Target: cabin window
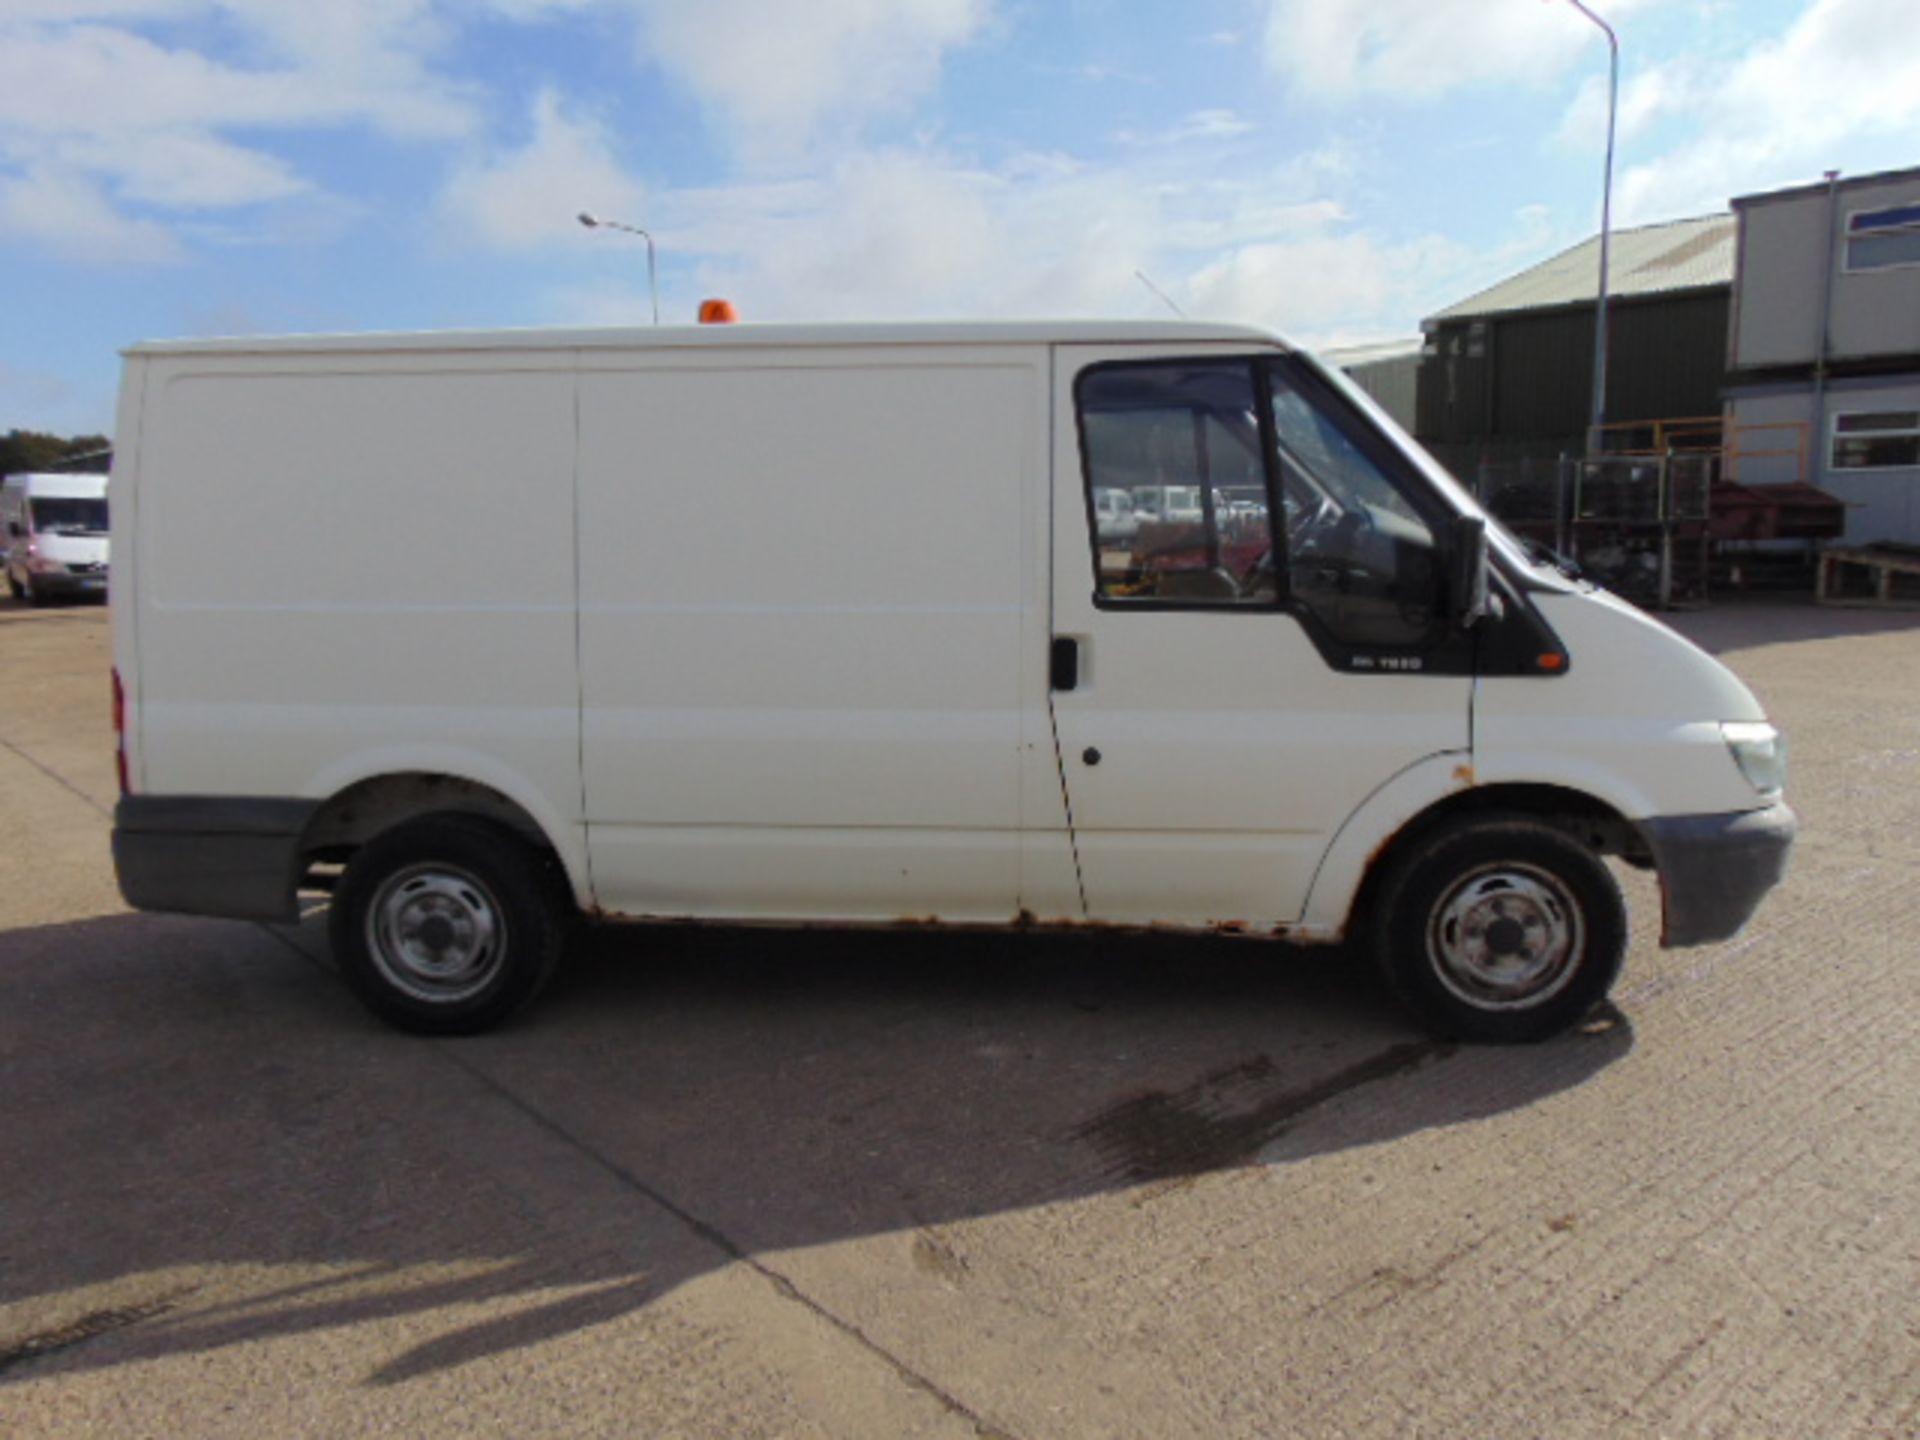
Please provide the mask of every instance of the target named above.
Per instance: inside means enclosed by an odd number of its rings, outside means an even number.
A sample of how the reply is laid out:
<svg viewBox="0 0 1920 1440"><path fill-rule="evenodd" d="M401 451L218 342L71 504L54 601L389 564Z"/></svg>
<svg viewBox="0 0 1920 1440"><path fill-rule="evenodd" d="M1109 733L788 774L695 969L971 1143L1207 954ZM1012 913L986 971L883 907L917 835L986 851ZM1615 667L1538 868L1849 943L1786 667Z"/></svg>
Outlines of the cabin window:
<svg viewBox="0 0 1920 1440"><path fill-rule="evenodd" d="M1278 477L1287 542L1289 584L1295 605L1312 613L1337 640L1348 646L1394 648L1423 646L1438 637L1443 625L1442 564L1434 530L1397 483L1358 445L1349 425L1278 367L1269 374Z"/></svg>
<svg viewBox="0 0 1920 1440"><path fill-rule="evenodd" d="M1097 597L1102 600L1192 606L1273 606L1278 598L1253 366L1244 362L1170 362L1105 366L1088 371L1077 383L1077 396Z"/></svg>

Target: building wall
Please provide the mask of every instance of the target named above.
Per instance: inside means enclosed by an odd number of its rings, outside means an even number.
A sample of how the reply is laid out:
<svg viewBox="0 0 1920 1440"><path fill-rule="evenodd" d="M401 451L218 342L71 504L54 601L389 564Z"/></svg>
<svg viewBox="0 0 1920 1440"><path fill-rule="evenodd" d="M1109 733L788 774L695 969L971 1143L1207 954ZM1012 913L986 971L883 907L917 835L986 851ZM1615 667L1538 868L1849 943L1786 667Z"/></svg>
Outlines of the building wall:
<svg viewBox="0 0 1920 1440"><path fill-rule="evenodd" d="M1847 506L1843 544L1860 545L1883 541L1920 545L1920 463L1869 469L1834 466L1835 426L1839 418L1862 413L1920 415L1920 374L1884 379L1841 379L1830 383L1817 416L1814 387L1810 381L1761 386L1732 392L1727 405L1731 439L1742 448L1771 449L1791 443L1786 432L1754 432L1747 427L1787 423L1805 423L1809 442L1805 474L1796 455L1742 455L1737 462L1737 479L1755 485L1806 478Z"/></svg>
<svg viewBox="0 0 1920 1440"><path fill-rule="evenodd" d="M1583 435L1590 420L1595 310L1587 305L1446 322L1430 336L1419 379L1417 434L1424 440L1450 442ZM1608 421L1637 421L1719 415L1724 382L1729 298L1727 287L1616 302L1609 307Z"/></svg>
<svg viewBox="0 0 1920 1440"><path fill-rule="evenodd" d="M1621 304L1611 317L1608 419L1622 421L1714 416L1720 413L1720 395L1726 379L1724 352L1730 305L1730 288L1720 286L1713 291Z"/></svg>
<svg viewBox="0 0 1920 1440"><path fill-rule="evenodd" d="M1845 542L1857 545L1881 540L1920 545L1920 463L1876 469L1839 468L1834 461L1835 423L1847 414L1903 412L1920 416L1920 373L1881 381L1836 381L1827 392L1820 450L1824 461L1819 485L1849 506Z"/></svg>
<svg viewBox="0 0 1920 1440"><path fill-rule="evenodd" d="M1357 363L1342 367L1358 386L1369 394L1394 420L1411 433L1415 426L1417 381L1420 356L1416 353Z"/></svg>
<svg viewBox="0 0 1920 1440"><path fill-rule="evenodd" d="M1736 453L1729 468L1729 477L1747 485L1808 481L1817 469L1818 427L1814 423L1812 386L1789 383L1729 395L1727 414L1727 440Z"/></svg>
<svg viewBox="0 0 1920 1440"><path fill-rule="evenodd" d="M1852 213L1920 203L1920 170L1869 182L1842 182L1832 202L1824 186L1734 201L1740 227L1730 361L1735 370L1813 364L1818 357L1826 270L1830 253L1833 272L1830 357L1837 362L1920 355L1920 265L1847 272L1846 226Z"/></svg>

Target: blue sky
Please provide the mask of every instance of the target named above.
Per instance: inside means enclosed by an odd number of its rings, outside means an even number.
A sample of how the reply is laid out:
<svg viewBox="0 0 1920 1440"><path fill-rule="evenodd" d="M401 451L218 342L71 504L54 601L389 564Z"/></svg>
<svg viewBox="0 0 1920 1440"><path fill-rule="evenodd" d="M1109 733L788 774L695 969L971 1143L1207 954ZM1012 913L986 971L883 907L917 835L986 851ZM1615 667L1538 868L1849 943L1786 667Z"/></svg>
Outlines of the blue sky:
<svg viewBox="0 0 1920 1440"><path fill-rule="evenodd" d="M109 429L121 345L165 336L645 321L648 307L642 242L574 222L582 208L646 227L657 237L664 318L687 321L703 295L730 296L748 320L1164 314L1140 270L1190 314L1270 325L1316 346L1409 335L1423 316L1591 233L1598 219L1606 50L1599 32L1563 0L385 0L0 0L0 428ZM1920 20L1914 0L1592 0L1622 37L1623 97L1615 219L1622 225L1708 212L1736 195L1819 177L1920 164Z"/></svg>

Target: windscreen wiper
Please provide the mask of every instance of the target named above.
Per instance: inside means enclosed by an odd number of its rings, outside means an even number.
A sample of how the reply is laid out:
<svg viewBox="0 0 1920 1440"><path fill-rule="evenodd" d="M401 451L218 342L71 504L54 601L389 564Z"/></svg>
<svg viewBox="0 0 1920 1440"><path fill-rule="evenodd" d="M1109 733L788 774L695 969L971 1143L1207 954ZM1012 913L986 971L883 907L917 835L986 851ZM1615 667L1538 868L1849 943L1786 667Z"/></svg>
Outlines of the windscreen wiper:
<svg viewBox="0 0 1920 1440"><path fill-rule="evenodd" d="M1579 563L1539 540L1519 536L1525 552L1530 560L1557 570L1568 578L1577 580L1587 578L1585 571Z"/></svg>

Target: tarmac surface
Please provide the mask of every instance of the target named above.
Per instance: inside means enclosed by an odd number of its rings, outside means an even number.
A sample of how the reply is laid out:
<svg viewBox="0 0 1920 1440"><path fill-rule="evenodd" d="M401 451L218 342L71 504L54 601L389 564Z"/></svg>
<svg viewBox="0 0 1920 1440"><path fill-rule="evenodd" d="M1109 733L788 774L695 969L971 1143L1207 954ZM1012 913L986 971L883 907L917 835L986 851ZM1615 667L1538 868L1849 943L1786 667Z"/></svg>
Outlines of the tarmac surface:
<svg viewBox="0 0 1920 1440"><path fill-rule="evenodd" d="M1251 941L605 931L519 1024L475 1040L408 1039L367 1018L330 972L318 919L293 928L127 913L107 854L114 781L104 610L0 608L0 1436L1199 1436L1916 1436L1920 1414L1920 616L1742 602L1677 619L1750 680L1793 743L1789 796L1804 824L1791 875L1742 937L1706 950L1660 951L1652 885L1627 876L1636 935L1613 1011L1554 1043L1507 1049L1442 1046L1410 1028L1348 957Z"/></svg>

